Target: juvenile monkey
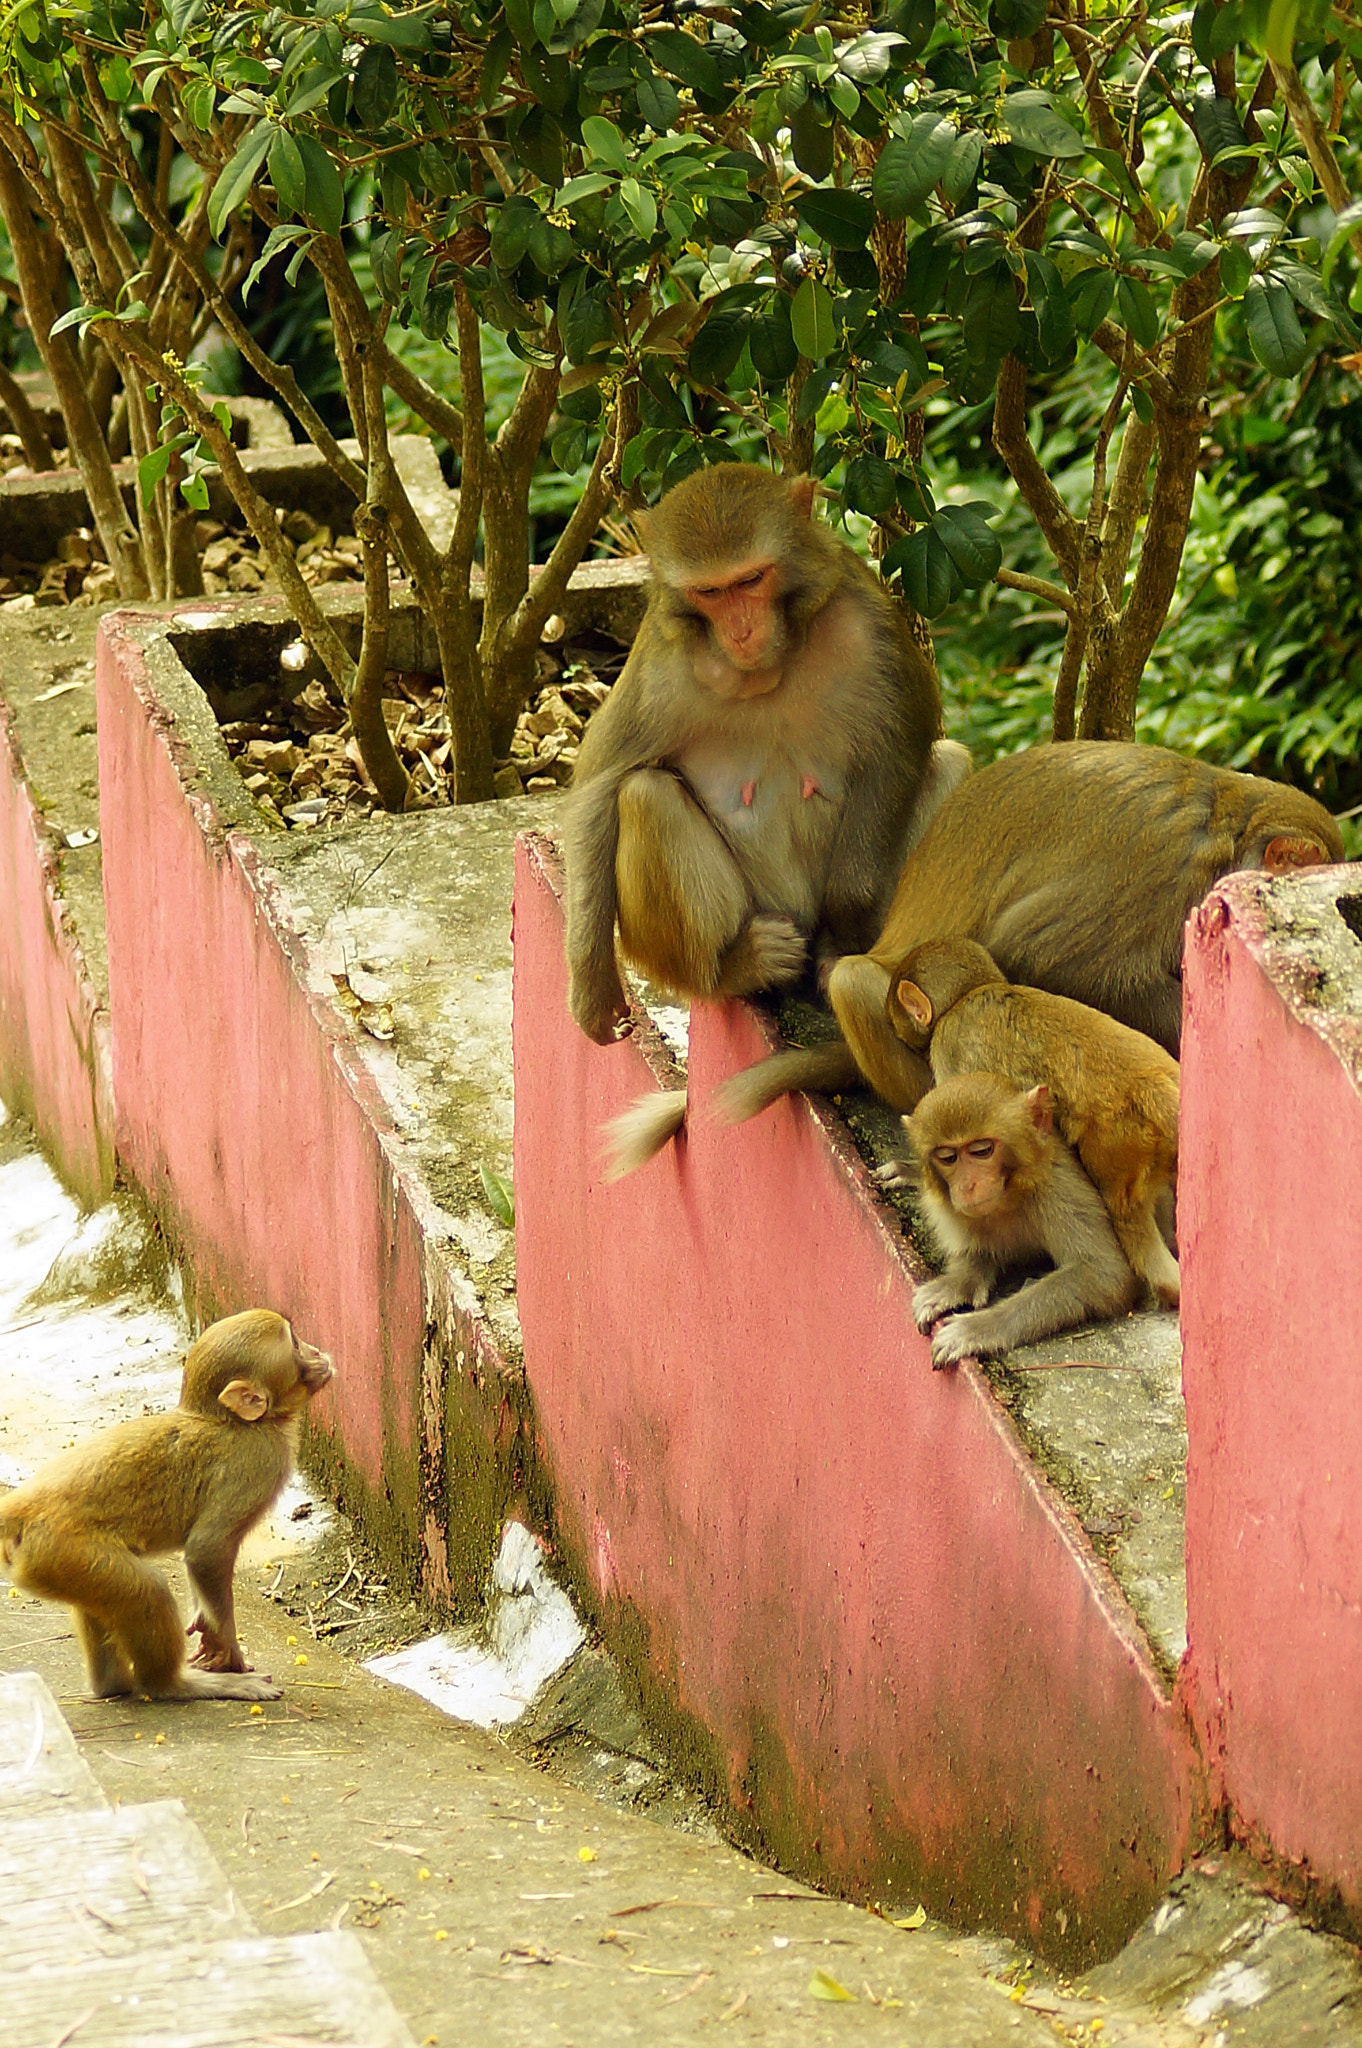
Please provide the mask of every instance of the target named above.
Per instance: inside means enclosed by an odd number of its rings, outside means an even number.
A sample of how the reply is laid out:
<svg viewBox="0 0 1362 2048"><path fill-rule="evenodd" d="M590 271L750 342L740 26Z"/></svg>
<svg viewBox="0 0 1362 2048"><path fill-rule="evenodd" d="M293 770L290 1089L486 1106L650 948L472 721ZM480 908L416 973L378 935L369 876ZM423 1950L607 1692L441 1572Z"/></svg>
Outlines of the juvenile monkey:
<svg viewBox="0 0 1362 2048"><path fill-rule="evenodd" d="M913 1315L923 1331L949 1317L932 1335L932 1364L938 1369L967 1357L987 1357L1094 1319L1123 1313L1132 1306L1139 1288L1100 1196L1054 1128L1050 1091L1042 1083L1024 1093L1001 1075L971 1072L930 1089L905 1125L920 1174L920 1193L929 1226L946 1264L941 1275L915 1289ZM1055 1269L1027 1282L1017 1292L986 1306L1005 1270L1045 1256ZM903 1167L887 1167L879 1175L887 1185L906 1179Z"/></svg>
<svg viewBox="0 0 1362 2048"><path fill-rule="evenodd" d="M119 1424L58 1457L0 1500L0 1564L18 1588L71 1605L95 1697L137 1693L157 1699L273 1699L281 1689L248 1667L236 1633L232 1579L239 1544L279 1494L292 1469L300 1414L333 1375L327 1355L298 1340L286 1319L270 1310L249 1310L216 1323L203 1333L186 1357L178 1408ZM188 1628L201 1642L190 1666L176 1602L162 1574L145 1559L182 1550L198 1611Z"/></svg>
<svg viewBox="0 0 1362 2048"><path fill-rule="evenodd" d="M1273 874L1342 858L1342 840L1333 818L1317 801L1291 786L1195 761L1158 747L1110 742L1049 744L994 762L963 782L942 804L905 864L881 933L869 951L839 958L829 976L828 995L846 1043L839 1063L835 1046L779 1053L726 1083L717 1106L729 1122L756 1114L783 1093L799 1087L841 1088L866 1079L893 1107L911 1111L927 1082L923 1062L897 1036L885 1011L891 972L909 950L930 940L969 937L985 947L1007 979L1081 1001L1146 1034L1176 1057L1180 1039L1182 932L1189 912L1224 873L1260 867Z"/></svg>
<svg viewBox="0 0 1362 2048"><path fill-rule="evenodd" d="M591 1039L607 1044L628 1015L615 946L651 979L687 998L750 994L792 982L806 965L867 946L878 929L905 852L935 807L969 766L964 748L940 740L940 694L899 607L847 545L811 516L817 487L810 479L784 480L754 465L725 464L689 476L638 521L654 574L648 609L620 679L589 723L580 751L566 829L567 937L572 1015ZM685 1095L653 1098L643 1117L643 1158L680 1125Z"/></svg>
<svg viewBox="0 0 1362 2048"><path fill-rule="evenodd" d="M981 945L959 939L917 946L890 972L886 1011L890 1027L905 1046L927 1057L935 1083L982 1070L1004 1076L1015 1088L1047 1083L1058 1133L1075 1151L1106 1205L1130 1266L1167 1307L1178 1304L1179 1268L1159 1229L1158 1215L1172 1210L1177 1170L1179 1074L1177 1062L1150 1038L1081 1003L1007 982Z"/></svg>

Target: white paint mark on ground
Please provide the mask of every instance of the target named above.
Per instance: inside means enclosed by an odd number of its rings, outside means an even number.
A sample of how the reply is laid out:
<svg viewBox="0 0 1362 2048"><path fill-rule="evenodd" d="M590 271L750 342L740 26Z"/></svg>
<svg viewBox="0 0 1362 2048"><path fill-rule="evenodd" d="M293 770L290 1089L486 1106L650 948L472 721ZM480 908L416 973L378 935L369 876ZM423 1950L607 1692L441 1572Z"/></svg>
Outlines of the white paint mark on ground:
<svg viewBox="0 0 1362 2048"><path fill-rule="evenodd" d="M365 1668L420 1695L454 1718L485 1728L510 1725L521 1718L539 1691L583 1643L586 1634L569 1600L545 1570L540 1542L521 1524L508 1524L493 1571L486 1634L470 1629L450 1631L400 1651L368 1660Z"/></svg>
<svg viewBox="0 0 1362 2048"><path fill-rule="evenodd" d="M1184 2005L1182 2017L1191 2025L1203 2026L1229 2009L1250 2009L1263 2001L1273 1987L1266 1973L1238 1961L1232 1961L1216 1972L1196 1995Z"/></svg>

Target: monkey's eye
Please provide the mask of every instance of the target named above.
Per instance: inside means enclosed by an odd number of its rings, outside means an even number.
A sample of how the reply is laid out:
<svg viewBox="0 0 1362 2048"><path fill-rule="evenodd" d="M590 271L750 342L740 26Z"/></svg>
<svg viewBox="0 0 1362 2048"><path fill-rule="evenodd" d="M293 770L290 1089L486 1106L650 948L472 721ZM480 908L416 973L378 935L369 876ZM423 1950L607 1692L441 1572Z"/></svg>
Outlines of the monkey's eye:
<svg viewBox="0 0 1362 2048"><path fill-rule="evenodd" d="M944 1167L952 1167L958 1163L958 1149L951 1147L939 1147L934 1149L932 1156L935 1163Z"/></svg>
<svg viewBox="0 0 1362 2048"><path fill-rule="evenodd" d="M986 1160L992 1157L996 1148L994 1140L979 1140L970 1142L968 1147L969 1157L978 1160Z"/></svg>

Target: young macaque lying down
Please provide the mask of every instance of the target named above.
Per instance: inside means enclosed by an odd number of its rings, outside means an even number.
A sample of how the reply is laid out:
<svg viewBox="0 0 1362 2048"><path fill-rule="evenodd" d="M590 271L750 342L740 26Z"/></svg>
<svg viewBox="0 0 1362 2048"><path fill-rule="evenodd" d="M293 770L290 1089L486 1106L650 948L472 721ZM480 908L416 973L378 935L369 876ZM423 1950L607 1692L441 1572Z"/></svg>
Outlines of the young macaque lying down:
<svg viewBox="0 0 1362 2048"><path fill-rule="evenodd" d="M293 1467L300 1415L333 1374L328 1356L297 1339L287 1319L270 1310L248 1310L213 1324L188 1351L178 1408L117 1425L54 1459L0 1501L0 1568L22 1590L71 1605L95 1697L134 1693L165 1700L278 1699L282 1688L251 1672L236 1633L232 1579L239 1545L281 1492ZM169 1585L147 1558L182 1551L198 1610L187 1631L201 1640L196 1655L186 1663L186 1632Z"/></svg>
<svg viewBox="0 0 1362 2048"><path fill-rule="evenodd" d="M946 1264L940 1275L915 1289L912 1312L920 1330L932 1330L931 1361L937 1370L968 1357L988 1357L1094 1319L1119 1315L1131 1309L1141 1289L1102 1200L1073 1153L1056 1133L1050 1090L1043 1084L1024 1092L999 1075L973 1072L944 1082L926 1093L911 1116L903 1118L918 1174L904 1161L881 1167L878 1178L888 1186L917 1184L930 1231ZM990 1300L1005 1272L1046 1256L1054 1268L997 1301Z"/></svg>

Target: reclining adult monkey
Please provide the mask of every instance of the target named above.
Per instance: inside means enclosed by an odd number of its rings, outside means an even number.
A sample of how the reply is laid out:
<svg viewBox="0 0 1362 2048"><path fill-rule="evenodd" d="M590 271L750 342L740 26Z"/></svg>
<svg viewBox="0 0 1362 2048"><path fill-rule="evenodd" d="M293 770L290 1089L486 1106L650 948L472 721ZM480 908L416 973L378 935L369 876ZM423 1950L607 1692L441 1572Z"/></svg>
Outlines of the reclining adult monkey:
<svg viewBox="0 0 1362 2048"><path fill-rule="evenodd" d="M789 984L805 969L867 946L879 927L906 850L970 763L963 747L942 740L939 691L901 610L848 545L812 518L816 483L782 479L756 465L720 465L688 477L638 521L654 574L649 606L621 677L584 734L566 829L567 937L572 1015L591 1039L606 1044L628 1024L615 946L651 979L686 997L738 996ZM641 1162L681 1126L685 1094L646 1097L623 1138L624 1166Z"/></svg>
<svg viewBox="0 0 1362 2048"><path fill-rule="evenodd" d="M905 865L881 934L869 951L837 960L827 989L844 1041L781 1052L733 1077L716 1093L715 1111L729 1123L757 1114L783 1094L803 1088L834 1090L868 1081L894 1108L911 1112L932 1081L925 1059L896 1035L886 1009L892 971L912 948L939 939L968 938L984 946L1006 979L1081 1001L1146 1034L1176 1057L1180 1042L1182 932L1189 913L1222 875L1247 868L1279 873L1343 858L1339 829L1322 804L1291 786L1189 759L1158 747L1110 742L1048 744L995 762L970 777L944 802Z"/></svg>

